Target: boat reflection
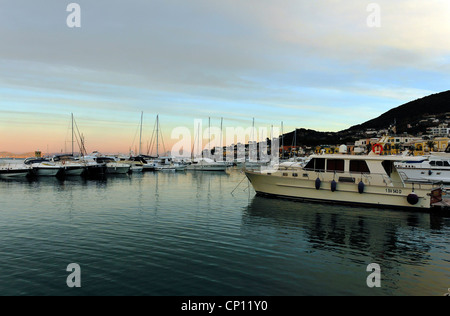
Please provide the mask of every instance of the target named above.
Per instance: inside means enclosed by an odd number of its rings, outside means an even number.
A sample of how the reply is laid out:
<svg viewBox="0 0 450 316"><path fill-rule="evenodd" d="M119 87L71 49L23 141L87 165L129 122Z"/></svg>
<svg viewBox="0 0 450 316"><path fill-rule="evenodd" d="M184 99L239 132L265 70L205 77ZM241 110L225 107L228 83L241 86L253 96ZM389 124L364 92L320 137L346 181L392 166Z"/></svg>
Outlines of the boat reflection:
<svg viewBox="0 0 450 316"><path fill-rule="evenodd" d="M259 229L263 226L268 230L273 230L278 234L283 234L285 238L302 239L310 250L333 250L337 253L354 254L362 254L365 260L369 257L379 261L389 257L391 261L403 262L405 261L416 264L426 264L432 246L425 236L429 235L431 229L435 234L446 227L446 218L425 213L385 210L344 206L294 202L255 196L243 213L243 230ZM357 261L358 256L354 256Z"/></svg>

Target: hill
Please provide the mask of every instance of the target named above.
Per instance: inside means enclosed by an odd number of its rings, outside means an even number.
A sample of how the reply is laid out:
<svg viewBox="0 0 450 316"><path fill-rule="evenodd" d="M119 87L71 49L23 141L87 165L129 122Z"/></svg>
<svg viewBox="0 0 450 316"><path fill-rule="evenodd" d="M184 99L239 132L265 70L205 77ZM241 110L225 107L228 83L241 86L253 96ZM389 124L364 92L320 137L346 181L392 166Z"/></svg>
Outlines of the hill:
<svg viewBox="0 0 450 316"><path fill-rule="evenodd" d="M429 124L420 121L427 121L426 119L431 116L441 121L446 118L447 113L450 113L450 90L449 90L412 101L398 107L394 108L378 117L359 125L354 126L345 131L351 131L366 130L370 128L377 129L387 128L396 121L397 133L409 132L414 129L424 132ZM409 124L412 127L408 127Z"/></svg>
<svg viewBox="0 0 450 316"><path fill-rule="evenodd" d="M0 152L0 158L23 158L34 157L35 155L35 153L33 152L18 154L13 153L9 152Z"/></svg>
<svg viewBox="0 0 450 316"><path fill-rule="evenodd" d="M296 143L298 146L333 145L345 144L363 138L368 137L367 132L369 130L377 131L390 128L395 122L396 133L401 134L406 133L416 135L426 133L428 127L436 126L447 119L450 119L450 90L444 92L433 94L407 103L390 110L376 118L370 120L366 122L338 132L322 132L306 129L297 129L294 136L294 131L284 135L284 144L287 146L294 144L294 139L297 139Z"/></svg>

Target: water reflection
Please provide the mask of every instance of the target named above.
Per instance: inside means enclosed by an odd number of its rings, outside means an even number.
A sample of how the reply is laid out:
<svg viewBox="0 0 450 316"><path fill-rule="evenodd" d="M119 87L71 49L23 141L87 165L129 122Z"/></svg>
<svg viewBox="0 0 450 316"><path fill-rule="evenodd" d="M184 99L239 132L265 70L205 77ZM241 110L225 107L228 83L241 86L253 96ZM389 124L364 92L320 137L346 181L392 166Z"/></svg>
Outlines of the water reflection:
<svg viewBox="0 0 450 316"><path fill-rule="evenodd" d="M246 225L262 218L266 225L270 224L275 228L281 228L290 230L294 232L302 231L311 247L317 249L347 248L357 250L365 249L375 257L394 256L401 253L402 257L414 261L426 261L426 254L430 249L430 245L422 232L432 230L435 234L446 226L446 218L432 216L426 213L415 213L411 212L348 207L344 206L314 204L285 201L256 196L244 211L243 216L243 225L251 228L254 225Z"/></svg>
<svg viewBox="0 0 450 316"><path fill-rule="evenodd" d="M304 203L258 197L250 197L248 183L242 181L243 175L236 172L231 174L210 172L162 173L158 172L109 177L102 179L67 178L62 181L55 178L42 178L19 181L0 181L3 207L1 237L3 247L15 261L11 271L18 271L17 262L22 263L21 269L26 271L29 262L22 262L24 252L41 264L42 276L57 271L68 262L91 262L97 276L103 281L112 280L118 284L136 286L136 292L188 294L192 293L229 295L235 293L273 295L320 294L340 294L343 288L350 294L371 294L365 284L367 264L374 262L383 267L383 293L406 293L395 289L410 286L409 279L416 282L423 288L412 293L431 294L425 286L432 282L439 295L450 286L446 284L450 254L448 243L449 219L422 213ZM42 292L41 285L47 279L38 277L32 291ZM112 290L98 281L95 293L105 293ZM4 274L2 284L18 284L17 279ZM11 261L5 260L0 265L0 270ZM128 290L120 288L115 294Z"/></svg>
<svg viewBox="0 0 450 316"><path fill-rule="evenodd" d="M262 226L266 227L266 234L278 235L283 234L285 240L290 240L293 247L301 247L303 252L313 257L317 251L335 255L335 259L329 261L334 262L338 258L361 265L366 265L373 262L379 264L383 267L388 288L394 289L398 287L398 283L405 283L404 275L411 275L415 277L421 272L436 269L429 266L432 261L436 261L435 254L437 248L446 248L445 254L450 252L444 235L448 233L449 219L435 216L426 213L398 211L304 203L285 201L256 196L251 202L249 206L244 209L242 229L248 234L255 230L260 230ZM422 273L434 275L428 282L444 282L445 276L441 274L441 267L436 267L437 271ZM438 259L449 262L450 258L439 257ZM412 272L419 268L419 272Z"/></svg>

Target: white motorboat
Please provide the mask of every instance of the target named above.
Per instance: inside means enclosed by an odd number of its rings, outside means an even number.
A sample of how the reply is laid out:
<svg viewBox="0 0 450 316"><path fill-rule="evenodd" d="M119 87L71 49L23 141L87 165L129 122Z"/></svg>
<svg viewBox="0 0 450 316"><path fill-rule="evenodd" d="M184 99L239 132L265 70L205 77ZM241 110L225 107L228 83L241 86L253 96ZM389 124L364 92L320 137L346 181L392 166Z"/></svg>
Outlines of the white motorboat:
<svg viewBox="0 0 450 316"><path fill-rule="evenodd" d="M145 164L143 163L141 159L136 159L136 157L128 157L130 158L121 157L117 162L122 163L120 164L125 164L129 165L128 173L141 173L144 171L145 171L144 165L145 165L149 164L145 161Z"/></svg>
<svg viewBox="0 0 450 316"><path fill-rule="evenodd" d="M228 166L227 163L223 162L217 162L209 158L197 158L193 160L191 164L187 166L186 170L203 171L226 171Z"/></svg>
<svg viewBox="0 0 450 316"><path fill-rule="evenodd" d="M166 157L168 158L158 158L153 160L154 167L156 171L182 171L186 170L186 164L179 162L174 162L173 158Z"/></svg>
<svg viewBox="0 0 450 316"><path fill-rule="evenodd" d="M8 162L4 162L0 163L0 178L4 179L17 178L24 178L31 174L32 170L32 167L24 164L25 163L15 162L12 163Z"/></svg>
<svg viewBox="0 0 450 316"><path fill-rule="evenodd" d="M91 177L103 176L105 174L106 170L106 163L101 162L101 163L97 162L97 157L95 156L89 155L91 156L84 156L80 157L79 161L83 164L85 165L85 171L83 174L84 176Z"/></svg>
<svg viewBox="0 0 450 316"><path fill-rule="evenodd" d="M377 155L357 156L338 154L340 155L313 155L304 167L286 167L280 166L272 170L252 171L244 171L257 194L311 201L323 201L335 203L354 204L388 207L413 208L429 209L441 196L442 192L441 187L432 184L405 182L395 166L395 162L403 160L403 156L381 156ZM421 158L412 158L411 160L421 161Z"/></svg>
<svg viewBox="0 0 450 316"><path fill-rule="evenodd" d="M64 176L80 176L85 172L86 168L86 164L82 161L76 159L71 155L57 155L52 158L52 161L58 165L61 166L63 173Z"/></svg>
<svg viewBox="0 0 450 316"><path fill-rule="evenodd" d="M107 174L125 174L129 172L131 167L131 164L120 161L117 159L113 157L109 157L105 156L107 157L98 157L96 158L96 162L100 164L105 164Z"/></svg>
<svg viewBox="0 0 450 316"><path fill-rule="evenodd" d="M131 163L130 172L133 173L141 173L143 172L144 168L143 164L139 163L133 163L132 165Z"/></svg>
<svg viewBox="0 0 450 316"><path fill-rule="evenodd" d="M441 183L450 184L450 153L434 153L429 156L423 156L421 160L411 160L407 159L400 162L396 162L395 165L398 171L405 181L410 182L418 182Z"/></svg>
<svg viewBox="0 0 450 316"><path fill-rule="evenodd" d="M35 176L55 176L63 169L60 165L45 158L29 158L25 159L24 164L30 166L32 169L32 174Z"/></svg>
<svg viewBox="0 0 450 316"><path fill-rule="evenodd" d="M142 166L144 172L151 171L155 171L155 167L156 165L153 160L153 158L149 156L140 155L132 157L131 157L123 161L128 161L128 164L130 161Z"/></svg>

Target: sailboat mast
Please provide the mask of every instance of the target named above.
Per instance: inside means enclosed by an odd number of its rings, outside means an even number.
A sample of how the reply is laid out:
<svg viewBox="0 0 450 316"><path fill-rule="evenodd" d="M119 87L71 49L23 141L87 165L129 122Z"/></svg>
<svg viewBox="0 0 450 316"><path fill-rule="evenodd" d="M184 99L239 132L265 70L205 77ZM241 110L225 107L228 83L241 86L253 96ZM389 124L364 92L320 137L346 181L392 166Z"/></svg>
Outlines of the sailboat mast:
<svg viewBox="0 0 450 316"><path fill-rule="evenodd" d="M283 122L281 122L281 131L282 135L281 138L282 136L281 143L281 156L283 159L284 155L284 135L283 126Z"/></svg>
<svg viewBox="0 0 450 316"><path fill-rule="evenodd" d="M210 157L211 153L211 131L210 116L208 122L209 139L208 149L208 153L207 157Z"/></svg>
<svg viewBox="0 0 450 316"><path fill-rule="evenodd" d="M143 117L143 112L141 112L141 116L140 129L140 133L139 148L139 156L141 155L142 141L142 133Z"/></svg>
<svg viewBox="0 0 450 316"><path fill-rule="evenodd" d="M156 149L156 154L158 159L159 155L159 115L157 115L157 129L156 136L157 134Z"/></svg>
<svg viewBox="0 0 450 316"><path fill-rule="evenodd" d="M72 147L71 145L72 151L72 158L74 155L74 117L72 112L71 114L72 130Z"/></svg>
<svg viewBox="0 0 450 316"><path fill-rule="evenodd" d="M221 153L220 161L223 161L224 157L223 146L223 116L221 119L221 125L220 142L220 155Z"/></svg>

